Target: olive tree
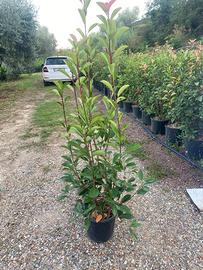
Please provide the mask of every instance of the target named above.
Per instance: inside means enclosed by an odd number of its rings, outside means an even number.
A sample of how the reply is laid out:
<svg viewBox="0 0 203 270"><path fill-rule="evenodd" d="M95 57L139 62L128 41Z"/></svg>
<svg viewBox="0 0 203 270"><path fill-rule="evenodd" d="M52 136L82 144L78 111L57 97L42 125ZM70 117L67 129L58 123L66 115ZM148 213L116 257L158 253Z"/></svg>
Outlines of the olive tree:
<svg viewBox="0 0 203 270"><path fill-rule="evenodd" d="M32 60L33 60L35 52L36 30L36 12L30 1L26 0L1 0L0 3L0 59L1 59L0 63L4 63L10 75L15 76L24 70L26 70Z"/></svg>

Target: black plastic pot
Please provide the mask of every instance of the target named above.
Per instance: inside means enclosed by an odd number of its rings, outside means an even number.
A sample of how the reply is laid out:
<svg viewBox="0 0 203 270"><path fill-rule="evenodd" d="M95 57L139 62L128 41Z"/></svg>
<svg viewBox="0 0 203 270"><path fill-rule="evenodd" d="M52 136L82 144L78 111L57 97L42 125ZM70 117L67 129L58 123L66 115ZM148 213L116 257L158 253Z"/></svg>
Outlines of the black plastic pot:
<svg viewBox="0 0 203 270"><path fill-rule="evenodd" d="M122 100L120 103L119 101L119 108L122 109L123 109L123 105L124 107L123 102Z"/></svg>
<svg viewBox="0 0 203 270"><path fill-rule="evenodd" d="M203 159L203 140L191 140L186 143L186 147L187 153L189 157L190 158L194 160L199 160Z"/></svg>
<svg viewBox="0 0 203 270"><path fill-rule="evenodd" d="M110 218L100 222L96 223L96 221L92 220L88 231L88 237L93 241L97 243L102 243L106 242L112 238L114 230L115 221L115 217L114 216Z"/></svg>
<svg viewBox="0 0 203 270"><path fill-rule="evenodd" d="M133 105L132 107L133 111L133 115L138 119L141 119L142 115L142 112L140 107L136 105Z"/></svg>
<svg viewBox="0 0 203 270"><path fill-rule="evenodd" d="M142 112L142 120L143 124L147 125L151 125L151 116L147 113L143 111Z"/></svg>
<svg viewBox="0 0 203 270"><path fill-rule="evenodd" d="M133 112L132 111L132 102L130 102L124 101L123 104L123 108L124 112L129 113Z"/></svg>
<svg viewBox="0 0 203 270"><path fill-rule="evenodd" d="M109 89L104 86L103 85L102 93L103 95L108 96L109 94Z"/></svg>
<svg viewBox="0 0 203 270"><path fill-rule="evenodd" d="M165 128L166 132L166 142L169 144L175 145L179 145L179 147L182 143L182 140L181 136L182 132L181 129L174 127L170 126L166 126Z"/></svg>
<svg viewBox="0 0 203 270"><path fill-rule="evenodd" d="M110 95L110 91L107 87L105 90L105 96L109 97Z"/></svg>
<svg viewBox="0 0 203 270"><path fill-rule="evenodd" d="M169 122L164 120L160 120L154 119L152 117L151 122L151 128L153 133L155 134L159 134L164 135L165 133L165 127L168 123Z"/></svg>

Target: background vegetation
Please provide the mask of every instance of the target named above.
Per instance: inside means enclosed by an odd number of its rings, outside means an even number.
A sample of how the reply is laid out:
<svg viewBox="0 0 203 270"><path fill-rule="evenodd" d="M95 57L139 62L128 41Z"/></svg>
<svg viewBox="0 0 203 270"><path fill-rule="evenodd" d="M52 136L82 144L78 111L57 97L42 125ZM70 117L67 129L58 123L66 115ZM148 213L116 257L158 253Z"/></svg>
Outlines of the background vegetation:
<svg viewBox="0 0 203 270"><path fill-rule="evenodd" d="M49 33L47 28L39 25L36 19L36 11L35 9L29 0L1 0L0 3L0 80L18 77L20 73L32 71L39 69L45 57L55 52L56 46L56 41L53 35Z"/></svg>

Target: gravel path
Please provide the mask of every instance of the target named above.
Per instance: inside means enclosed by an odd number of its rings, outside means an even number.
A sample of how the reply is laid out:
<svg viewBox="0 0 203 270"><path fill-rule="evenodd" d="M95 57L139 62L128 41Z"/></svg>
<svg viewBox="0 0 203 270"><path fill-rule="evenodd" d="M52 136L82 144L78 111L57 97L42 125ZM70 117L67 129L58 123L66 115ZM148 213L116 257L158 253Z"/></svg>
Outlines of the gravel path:
<svg viewBox="0 0 203 270"><path fill-rule="evenodd" d="M202 177L198 172L173 155L168 153L154 142L149 140L140 127L126 115L125 119L131 124L127 135L133 140L148 141L143 145L150 159L142 162L143 166L147 167L151 160L155 160L170 172L166 178L152 186L151 190L145 197L136 197L131 203L135 215L142 224L138 231L139 240L135 242L130 238L127 221L117 222L114 236L112 240L105 244L93 244L87 238L81 220L77 220L72 211L75 195L71 194L67 201L61 203L56 200L61 188L61 184L58 180L62 173L61 168L61 155L65 152L62 147L63 139L54 134L50 137L47 145L39 147L32 144L34 138L30 138L30 147L27 147L27 143L20 137L30 125L30 119L36 104L43 98L43 93L35 93L31 95L27 93L21 101L17 102L6 122L0 124L0 186L3 191L0 194L0 270L38 269L49 270L87 270L109 269L114 270L160 270L198 270L203 269L203 232L202 217L191 203L185 192L185 187L200 187Z"/></svg>

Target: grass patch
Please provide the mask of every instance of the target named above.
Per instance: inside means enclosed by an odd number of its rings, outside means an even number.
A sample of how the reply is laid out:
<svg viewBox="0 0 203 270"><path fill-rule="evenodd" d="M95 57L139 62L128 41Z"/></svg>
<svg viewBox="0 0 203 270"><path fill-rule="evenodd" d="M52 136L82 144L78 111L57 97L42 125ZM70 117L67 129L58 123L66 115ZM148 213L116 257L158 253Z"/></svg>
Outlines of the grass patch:
<svg viewBox="0 0 203 270"><path fill-rule="evenodd" d="M1 113L0 118L2 118L4 111L9 111L13 106L16 100L21 98L25 92L30 91L34 92L39 90L43 88L43 86L41 77L42 76L38 73L34 74L29 74L21 75L18 80L12 81L1 82L0 87L0 109Z"/></svg>
<svg viewBox="0 0 203 270"><path fill-rule="evenodd" d="M59 125L59 120L62 120L63 115L60 107L56 102L55 100L51 101L46 101L38 105L38 106L33 116L33 121L36 126L44 128L45 127L49 128L53 128Z"/></svg>
<svg viewBox="0 0 203 270"><path fill-rule="evenodd" d="M33 133L32 128L28 129L21 137L21 138L27 140L25 139L35 138L33 137L37 137L40 135L36 132L34 132Z"/></svg>
<svg viewBox="0 0 203 270"><path fill-rule="evenodd" d="M146 168L149 176L157 180L162 180L169 176L170 175L174 174L175 173L168 169L167 169L155 161L151 161L149 165Z"/></svg>
<svg viewBox="0 0 203 270"><path fill-rule="evenodd" d="M33 118L33 124L37 127L41 129L40 133L40 137L42 141L45 141L52 133L55 129L60 127L61 126L60 122L63 121L63 116L61 108L54 99L50 101L46 101L42 103L39 104L34 113Z"/></svg>
<svg viewBox="0 0 203 270"><path fill-rule="evenodd" d="M138 141L130 142L129 141L127 142L125 147L128 153L129 153L136 158L137 158L142 161L146 160L147 159L148 159L147 155L143 147L143 145L144 143Z"/></svg>

